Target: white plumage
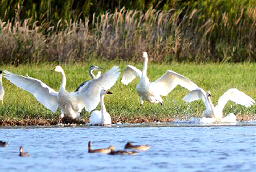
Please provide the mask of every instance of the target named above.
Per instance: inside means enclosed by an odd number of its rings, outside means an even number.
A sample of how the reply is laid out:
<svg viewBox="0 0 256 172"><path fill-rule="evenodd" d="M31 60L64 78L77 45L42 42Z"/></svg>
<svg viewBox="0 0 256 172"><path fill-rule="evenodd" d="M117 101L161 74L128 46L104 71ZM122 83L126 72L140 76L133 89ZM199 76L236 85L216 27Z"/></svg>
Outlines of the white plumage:
<svg viewBox="0 0 256 172"><path fill-rule="evenodd" d="M92 112L90 117L89 119L89 123L92 125L111 125L112 123L110 114L106 111L106 108L104 102L104 95L108 94L112 94L112 93L103 89L102 89L100 93L100 98L101 110L96 110Z"/></svg>
<svg viewBox="0 0 256 172"><path fill-rule="evenodd" d="M37 100L45 106L45 107L55 113L59 107L61 110L61 119L64 115L72 118L80 118L80 113L84 107L88 110L87 106L93 109L98 105L99 101L98 99L89 99L92 97L96 97L100 95L100 91L103 86L101 85L106 85L106 87L112 87L115 83L120 73L119 68L115 66L110 70L104 74L100 77L94 80L90 80L90 82L82 87L79 91L73 92L66 92L66 77L64 71L60 66L56 66L55 69L56 72L60 72L62 75L62 83L59 92L57 92L51 88L41 81L37 79L27 76L18 75L4 70L6 80L7 79L15 85L29 92L34 95Z"/></svg>
<svg viewBox="0 0 256 172"><path fill-rule="evenodd" d="M136 89L140 97L141 103L142 105L144 101L148 101L152 103L163 103L161 96L165 96L169 94L177 85L179 85L191 91L199 87L193 82L187 78L182 75L170 70L169 70L163 75L160 78L153 82L150 82L148 77L147 76L147 72L148 56L147 52L143 52L144 64L143 70L142 72L134 66L128 65L123 75L121 82L126 85L128 85L131 81L137 77L139 77L140 81L136 87Z"/></svg>
<svg viewBox="0 0 256 172"><path fill-rule="evenodd" d="M187 95L183 98L186 102L191 102L200 99L202 99L206 107L206 109L203 114L206 116L201 119L202 124L203 123L208 123L221 122L225 123L228 122L232 122L230 123L236 122L236 116L232 113L223 118L223 110L225 106L228 101L232 101L243 106L248 107L249 107L256 103L253 99L244 93L235 88L232 88L228 90L219 98L218 103L214 108L214 106L211 100L211 94L207 92L200 88L197 89L192 91Z"/></svg>
<svg viewBox="0 0 256 172"><path fill-rule="evenodd" d="M0 102L1 100L3 105L4 93L5 95L5 93L2 81L2 71L0 71Z"/></svg>
<svg viewBox="0 0 256 172"><path fill-rule="evenodd" d="M98 71L97 75L95 76L93 72L93 71L98 70L102 70L102 68L98 66L94 65L90 66L89 70L89 74L91 78L92 79L96 79L100 77L101 75L101 71ZM89 80L87 81L85 81L81 84L79 86L75 91L79 91L78 90L89 82Z"/></svg>
<svg viewBox="0 0 256 172"><path fill-rule="evenodd" d="M102 89L108 90L115 84L118 79L120 74L120 70L119 67L115 66L111 68L112 69L101 75L99 78L88 81L88 83L80 88L77 92L77 93L79 96L80 100L84 102L86 111L90 112L96 108L100 101L100 93Z"/></svg>

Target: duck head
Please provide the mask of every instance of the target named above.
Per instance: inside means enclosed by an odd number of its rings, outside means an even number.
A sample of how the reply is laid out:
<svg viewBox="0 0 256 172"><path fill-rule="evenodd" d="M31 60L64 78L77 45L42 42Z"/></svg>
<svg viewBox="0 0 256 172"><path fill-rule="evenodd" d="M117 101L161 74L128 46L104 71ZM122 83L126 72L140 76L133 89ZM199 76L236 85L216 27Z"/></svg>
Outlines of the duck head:
<svg viewBox="0 0 256 172"><path fill-rule="evenodd" d="M24 150L23 146L20 146L20 152L24 152Z"/></svg>

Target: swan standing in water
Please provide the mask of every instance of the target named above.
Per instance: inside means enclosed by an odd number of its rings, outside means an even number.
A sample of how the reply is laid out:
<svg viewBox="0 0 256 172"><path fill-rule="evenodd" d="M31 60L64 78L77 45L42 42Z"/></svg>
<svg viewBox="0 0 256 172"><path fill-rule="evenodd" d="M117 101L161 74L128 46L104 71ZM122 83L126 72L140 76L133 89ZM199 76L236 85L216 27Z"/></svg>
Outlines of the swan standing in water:
<svg viewBox="0 0 256 172"><path fill-rule="evenodd" d="M82 88L75 92L66 92L66 77L64 71L61 66L56 66L55 69L56 72L60 72L62 75L62 83L59 92L57 92L51 88L41 81L37 79L27 76L17 75L7 71L4 71L6 80L7 79L15 85L29 92L34 95L37 100L45 106L45 107L55 113L59 107L61 109L61 113L60 117L62 118L65 116L69 117L73 119L80 117L80 113L84 107L88 112L95 108L98 104L100 95L100 91L104 84L105 88L109 88L113 86L117 80L120 74L119 67L115 66L110 70L97 79L88 81L89 83L81 87Z"/></svg>
<svg viewBox="0 0 256 172"><path fill-rule="evenodd" d="M253 99L244 93L235 88L232 88L228 90L219 98L218 103L214 108L214 106L211 99L211 94L207 92L200 88L197 89L192 91L182 99L186 101L187 102L191 102L197 100L202 99L206 107L206 109L203 113L205 117L203 117L200 121L200 122L205 123L213 123L217 122L226 123L235 123L236 121L236 116L232 113L228 114L227 116L223 118L223 110L226 104L229 100L241 105L248 107L249 107L256 103Z"/></svg>
<svg viewBox="0 0 256 172"><path fill-rule="evenodd" d="M0 71L0 99L2 102L3 105L3 100L5 92L4 89L2 81L2 71Z"/></svg>
<svg viewBox="0 0 256 172"><path fill-rule="evenodd" d="M92 112L90 117L89 120L90 125L111 125L112 123L110 114L106 111L106 108L104 102L104 95L108 94L112 94L112 92L102 89L100 93L100 100L101 110L96 110Z"/></svg>
<svg viewBox="0 0 256 172"><path fill-rule="evenodd" d="M135 67L131 65L128 65L125 71L121 81L124 85L128 85L131 81L137 77L139 77L140 81L136 87L136 89L140 97L140 102L142 105L144 101L148 101L152 103L158 103L162 104L163 102L161 96L166 96L178 85L179 85L191 91L199 87L193 82L187 78L182 75L170 70L169 70L163 75L160 78L153 82L150 82L148 77L147 76L148 55L147 52L143 52L144 63L143 70L141 71Z"/></svg>
<svg viewBox="0 0 256 172"><path fill-rule="evenodd" d="M93 79L98 79L101 75L101 71L98 71L97 75L94 75L93 71L98 70L102 70L102 68L98 66L94 65L90 66L89 70L89 74L92 80ZM87 81L86 81L81 84L79 86L75 91L77 91L86 84L89 82Z"/></svg>

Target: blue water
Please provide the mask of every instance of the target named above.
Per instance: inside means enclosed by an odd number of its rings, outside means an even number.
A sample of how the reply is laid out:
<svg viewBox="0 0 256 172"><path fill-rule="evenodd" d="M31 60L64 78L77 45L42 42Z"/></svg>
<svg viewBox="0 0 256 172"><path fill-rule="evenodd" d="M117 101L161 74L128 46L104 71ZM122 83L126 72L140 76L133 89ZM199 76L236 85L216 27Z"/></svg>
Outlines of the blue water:
<svg viewBox="0 0 256 172"><path fill-rule="evenodd" d="M198 126L188 127L181 127L173 126L161 127L157 126L151 127L136 127L78 127L40 128L32 128L0 129L0 140L4 140L9 142L9 146L4 148L0 148L0 171L8 172L9 171L44 171L123 171L209 171L243 171L247 172L256 170L256 126L216 126L202 127ZM87 153L87 142L90 140L94 142L94 148L105 147L112 145L121 150L127 141L133 141L137 144L148 144L152 146L151 150L134 155L119 155L91 154ZM29 157L18 157L18 150L20 145L24 146L25 150L32 155Z"/></svg>

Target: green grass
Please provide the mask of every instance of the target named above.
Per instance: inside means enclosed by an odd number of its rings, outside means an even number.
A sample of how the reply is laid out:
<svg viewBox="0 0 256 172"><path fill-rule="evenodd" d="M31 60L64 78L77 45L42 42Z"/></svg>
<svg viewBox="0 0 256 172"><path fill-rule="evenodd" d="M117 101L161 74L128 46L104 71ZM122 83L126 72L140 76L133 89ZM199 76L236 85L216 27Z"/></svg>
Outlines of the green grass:
<svg viewBox="0 0 256 172"><path fill-rule="evenodd" d="M190 104L185 103L182 99L189 91L179 86L167 96L163 98L164 102L163 107L159 104L152 104L145 102L143 106L140 106L139 99L135 89L138 79L134 80L130 85L126 86L120 83L121 77L111 90L114 94L105 96L105 103L108 111L111 115L113 120L116 121L127 119L131 121L138 118L160 120L168 118L185 118L193 116L200 116L204 109L202 101L194 102ZM210 90L212 94L214 103L216 103L219 97L229 88L237 88L249 95L256 100L256 63L234 64L180 64L176 63L172 64L150 64L149 66L148 75L151 80L155 80L163 74L166 70L170 69L186 76L192 80L198 85L206 90ZM13 85L7 80L3 78L3 82L6 92L4 100L4 106L0 105L0 119L4 120L9 119L32 119L37 118L52 119L57 119L61 111L53 113L45 108L29 93L20 89ZM94 61L86 64L74 64L62 65L66 73L67 79L67 90L72 91L76 89L78 85L89 78L88 71L89 66L93 64L103 67L105 71L109 69L114 65L120 65L122 72L128 63L142 69L142 63L136 64L132 62L116 61ZM27 75L37 78L41 80L54 89L58 91L61 81L61 75L50 70L54 68L55 64L41 64L39 65L21 65L17 67L11 66L0 66L1 69L5 69L18 74ZM256 105L248 108L229 102L225 109L225 113L234 112L237 114L250 115L256 114ZM90 114L84 111L81 116L87 121Z"/></svg>

